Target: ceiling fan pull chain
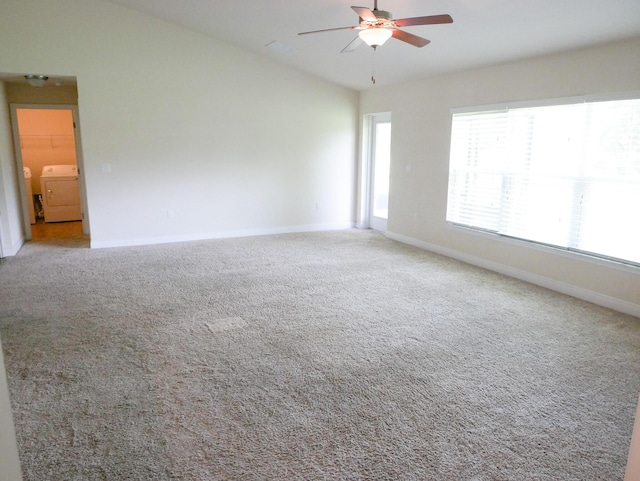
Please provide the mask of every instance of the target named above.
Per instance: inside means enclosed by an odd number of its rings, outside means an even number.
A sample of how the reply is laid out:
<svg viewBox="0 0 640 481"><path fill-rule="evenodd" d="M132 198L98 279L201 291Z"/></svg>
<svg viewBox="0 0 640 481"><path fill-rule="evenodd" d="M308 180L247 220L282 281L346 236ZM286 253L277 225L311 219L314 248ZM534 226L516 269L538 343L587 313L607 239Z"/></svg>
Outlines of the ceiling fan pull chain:
<svg viewBox="0 0 640 481"><path fill-rule="evenodd" d="M374 45L373 49L372 68L372 72L371 81L374 86L376 82L375 75L375 68L376 50L377 50L375 46Z"/></svg>

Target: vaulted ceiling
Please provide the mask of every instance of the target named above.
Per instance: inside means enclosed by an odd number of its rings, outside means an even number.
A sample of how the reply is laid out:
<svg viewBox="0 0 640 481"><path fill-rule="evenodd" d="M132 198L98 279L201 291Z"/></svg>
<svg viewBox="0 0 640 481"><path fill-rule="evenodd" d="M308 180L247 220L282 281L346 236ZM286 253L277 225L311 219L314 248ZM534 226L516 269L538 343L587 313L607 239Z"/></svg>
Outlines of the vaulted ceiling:
<svg viewBox="0 0 640 481"><path fill-rule="evenodd" d="M395 19L449 13L454 19L454 24L405 27L406 31L432 40L429 45L419 49L393 38L375 51L364 44L351 53L341 53L342 49L356 37L357 30L343 30L299 36L298 32L356 25L359 18L350 7L353 1L337 0L109 0L116 3L189 28L357 90L372 88L371 77L375 70L376 85L385 85L422 77L621 40L640 35L640 0L429 0L379 0L378 9L390 11ZM366 0L355 4L373 9L373 0Z"/></svg>

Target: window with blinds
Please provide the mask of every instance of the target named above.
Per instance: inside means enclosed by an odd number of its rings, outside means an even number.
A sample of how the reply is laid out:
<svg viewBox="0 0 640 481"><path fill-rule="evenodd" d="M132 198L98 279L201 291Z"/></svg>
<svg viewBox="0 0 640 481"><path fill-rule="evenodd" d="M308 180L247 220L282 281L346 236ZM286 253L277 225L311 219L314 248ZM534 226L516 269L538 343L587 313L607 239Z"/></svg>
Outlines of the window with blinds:
<svg viewBox="0 0 640 481"><path fill-rule="evenodd" d="M640 99L631 99L460 113L453 114L448 195L447 222L507 236L577 251L640 265Z"/></svg>

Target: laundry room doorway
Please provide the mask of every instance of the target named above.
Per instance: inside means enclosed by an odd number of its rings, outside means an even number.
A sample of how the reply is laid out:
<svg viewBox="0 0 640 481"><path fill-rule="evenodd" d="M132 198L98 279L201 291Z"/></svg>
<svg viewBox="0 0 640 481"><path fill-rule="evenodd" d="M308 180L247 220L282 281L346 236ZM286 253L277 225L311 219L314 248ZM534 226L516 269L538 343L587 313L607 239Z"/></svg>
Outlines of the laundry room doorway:
<svg viewBox="0 0 640 481"><path fill-rule="evenodd" d="M19 182L25 237L28 240L44 237L50 238L89 235L89 226L86 214L86 194L79 133L78 110L77 105L49 105L11 104L12 125L16 154L17 172L23 174L24 182Z"/></svg>

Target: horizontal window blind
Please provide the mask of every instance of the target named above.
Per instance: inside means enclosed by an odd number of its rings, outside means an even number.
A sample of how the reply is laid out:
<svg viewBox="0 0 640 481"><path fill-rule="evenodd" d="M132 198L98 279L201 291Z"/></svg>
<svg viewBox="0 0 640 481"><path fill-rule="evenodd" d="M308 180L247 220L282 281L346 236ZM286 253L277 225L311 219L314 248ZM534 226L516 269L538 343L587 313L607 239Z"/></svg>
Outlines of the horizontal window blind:
<svg viewBox="0 0 640 481"><path fill-rule="evenodd" d="M631 99L521 108L482 112L453 114L447 213L448 222L522 239L640 264L640 120L640 99Z"/></svg>

